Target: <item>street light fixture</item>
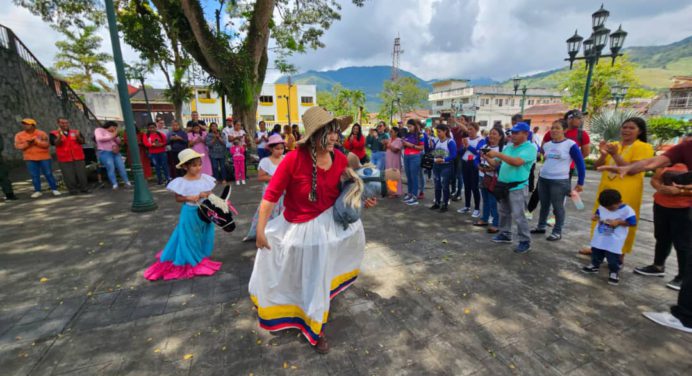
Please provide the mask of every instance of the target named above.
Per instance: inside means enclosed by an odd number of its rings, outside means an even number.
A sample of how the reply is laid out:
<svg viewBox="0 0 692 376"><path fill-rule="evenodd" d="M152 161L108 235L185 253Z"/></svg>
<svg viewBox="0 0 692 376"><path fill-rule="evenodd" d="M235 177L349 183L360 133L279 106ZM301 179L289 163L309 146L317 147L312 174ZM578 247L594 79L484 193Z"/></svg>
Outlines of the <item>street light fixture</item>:
<svg viewBox="0 0 692 376"><path fill-rule="evenodd" d="M572 69L574 61L579 60L585 60L588 72L583 97L581 112L586 113L589 94L594 67L598 62L600 57L608 57L612 58L611 65L613 65L617 57L623 55L620 53L628 32L623 31L621 25L616 31L611 34L609 29L605 27L605 23L611 13L603 8L602 4L600 9L592 14L592 25L593 31L590 37L582 42L582 38L576 32L573 36L566 40L568 49L568 59L564 59L570 63L570 69ZM601 55L610 40L611 55ZM583 57L577 57L579 51L580 43L583 47Z"/></svg>
<svg viewBox="0 0 692 376"><path fill-rule="evenodd" d="M520 102L521 108L521 115L525 114L524 113L524 112L526 93L528 89L525 83L521 88L519 87L522 79L521 78L517 76L517 77L513 78L513 84L514 94L516 97L518 89L519 91L520 89L522 93Z"/></svg>
<svg viewBox="0 0 692 376"><path fill-rule="evenodd" d="M626 96L628 88L629 87L625 85L613 84L615 85L611 85L611 95L616 102L615 106L616 111L618 107L621 100L623 100Z"/></svg>

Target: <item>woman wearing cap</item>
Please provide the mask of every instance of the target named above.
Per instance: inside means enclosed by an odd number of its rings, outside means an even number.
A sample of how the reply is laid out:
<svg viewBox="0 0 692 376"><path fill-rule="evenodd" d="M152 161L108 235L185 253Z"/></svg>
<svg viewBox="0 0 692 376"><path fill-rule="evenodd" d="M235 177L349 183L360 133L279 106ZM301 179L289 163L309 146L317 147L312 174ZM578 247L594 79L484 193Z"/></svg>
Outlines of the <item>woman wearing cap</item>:
<svg viewBox="0 0 692 376"><path fill-rule="evenodd" d="M258 167L258 176L257 180L264 183L262 193L263 197L267 187L283 158L284 158L285 142L279 135L273 135L267 140L266 147L270 155L260 160ZM259 206L252 220L251 227L243 241L255 240L256 236L256 232L259 215ZM271 220L279 216L283 210L283 197L281 197L274 207L268 219Z"/></svg>
<svg viewBox="0 0 692 376"><path fill-rule="evenodd" d="M216 183L214 178L202 172L202 160L204 156L189 148L180 152L178 156L180 163L175 167L185 170L185 175L174 179L167 185L167 189L175 194L176 202L183 203L178 224L163 250L156 255L157 260L144 273L144 277L151 280L187 279L203 275L212 275L221 268L221 263L212 261L208 258L212 252L214 244L214 224L205 222L197 214L199 202L209 196Z"/></svg>
<svg viewBox="0 0 692 376"><path fill-rule="evenodd" d="M340 193L339 187L347 165L347 157L334 149L338 132L350 123L351 118L335 118L322 107L312 107L302 116L306 134L298 143L298 149L287 154L269 183L260 206L257 228L257 253L249 287L251 298L257 308L260 326L271 331L298 328L319 353L326 353L329 349L324 333L324 326L327 321L331 299L350 285L357 277L364 252L365 238L361 220L349 225L346 229L336 224L333 217L333 206ZM283 194L285 207L283 215L269 221L270 214ZM366 207L374 206L377 202L373 199L365 202Z"/></svg>

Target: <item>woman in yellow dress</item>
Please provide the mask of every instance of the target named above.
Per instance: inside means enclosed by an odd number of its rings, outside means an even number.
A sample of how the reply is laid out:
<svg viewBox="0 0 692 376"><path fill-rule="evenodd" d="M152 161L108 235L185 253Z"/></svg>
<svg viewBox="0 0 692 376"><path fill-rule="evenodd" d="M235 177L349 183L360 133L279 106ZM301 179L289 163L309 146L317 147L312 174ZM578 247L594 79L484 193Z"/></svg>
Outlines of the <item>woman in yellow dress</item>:
<svg viewBox="0 0 692 376"><path fill-rule="evenodd" d="M609 143L601 141L599 145L600 157L595 163L596 167L607 165L623 166L641 160L653 157L654 150L651 144L647 143L646 121L636 116L625 120L621 126L620 141ZM604 189L614 189L621 193L623 203L634 208L639 221L640 207L642 202L644 173L621 177L617 174L603 171L596 198ZM631 226L622 250L623 256L631 252L634 243L637 226ZM591 235L593 233L596 222L591 223ZM593 209L594 213L599 204L596 200Z"/></svg>

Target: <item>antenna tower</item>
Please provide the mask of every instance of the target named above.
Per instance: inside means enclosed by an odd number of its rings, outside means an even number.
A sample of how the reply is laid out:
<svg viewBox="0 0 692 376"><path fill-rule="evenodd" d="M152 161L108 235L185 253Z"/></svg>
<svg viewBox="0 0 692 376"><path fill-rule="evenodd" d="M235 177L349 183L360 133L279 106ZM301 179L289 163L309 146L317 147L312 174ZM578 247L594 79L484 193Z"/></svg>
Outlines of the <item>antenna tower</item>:
<svg viewBox="0 0 692 376"><path fill-rule="evenodd" d="M400 55L405 52L401 49L400 38L398 34L394 41L392 56L392 65L391 80L396 81L399 77L399 71Z"/></svg>

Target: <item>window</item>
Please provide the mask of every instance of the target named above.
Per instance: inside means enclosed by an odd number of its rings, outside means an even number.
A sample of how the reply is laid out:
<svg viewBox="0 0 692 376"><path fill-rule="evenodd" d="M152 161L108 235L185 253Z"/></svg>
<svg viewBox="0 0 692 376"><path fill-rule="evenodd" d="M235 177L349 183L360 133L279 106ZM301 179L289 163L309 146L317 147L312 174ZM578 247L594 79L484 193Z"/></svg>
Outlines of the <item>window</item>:
<svg viewBox="0 0 692 376"><path fill-rule="evenodd" d="M302 96L301 99L301 104L306 105L312 105L313 103L313 97L309 96Z"/></svg>
<svg viewBox="0 0 692 376"><path fill-rule="evenodd" d="M688 108L692 106L692 96L690 96L690 92L681 92L679 93L671 93L671 96L669 104L669 109L683 109Z"/></svg>
<svg viewBox="0 0 692 376"><path fill-rule="evenodd" d="M496 99L495 100L495 105L500 106L498 107L502 107L503 103L503 99L499 98L498 98Z"/></svg>
<svg viewBox="0 0 692 376"><path fill-rule="evenodd" d="M260 115L261 119L265 121L271 122L275 121L275 116L273 115Z"/></svg>
<svg viewBox="0 0 692 376"><path fill-rule="evenodd" d="M484 120L485 121L480 121L479 124L480 127L483 128L487 126L488 122Z"/></svg>
<svg viewBox="0 0 692 376"><path fill-rule="evenodd" d="M490 103L490 99L488 98L484 98L482 99L481 100L481 106L489 105Z"/></svg>
<svg viewBox="0 0 692 376"><path fill-rule="evenodd" d="M530 106L534 104L534 100L533 99L529 99L528 101L528 105Z"/></svg>
<svg viewBox="0 0 692 376"><path fill-rule="evenodd" d="M273 96L261 96L260 95L259 100L262 104L272 104L273 102Z"/></svg>
<svg viewBox="0 0 692 376"><path fill-rule="evenodd" d="M440 107L444 105L444 100L440 100L436 101L436 106Z"/></svg>

